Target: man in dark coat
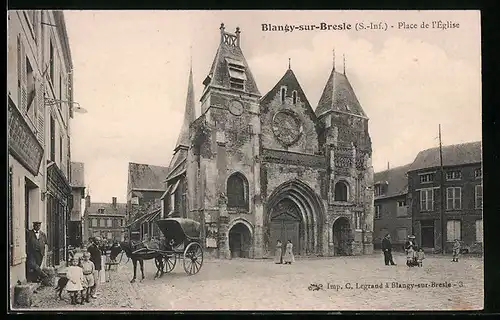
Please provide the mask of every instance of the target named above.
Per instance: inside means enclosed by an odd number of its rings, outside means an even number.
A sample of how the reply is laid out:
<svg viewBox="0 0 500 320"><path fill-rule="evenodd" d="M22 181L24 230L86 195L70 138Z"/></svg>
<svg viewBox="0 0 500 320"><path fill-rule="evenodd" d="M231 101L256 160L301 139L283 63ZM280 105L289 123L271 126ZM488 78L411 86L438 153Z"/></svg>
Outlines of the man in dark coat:
<svg viewBox="0 0 500 320"><path fill-rule="evenodd" d="M96 298L96 293L98 284L100 281L99 275L101 270L102 270L101 255L101 251L98 245L97 240L95 237L91 237L89 240L90 244L91 243L87 250L90 254L90 259L94 264L95 268L94 275L94 285L91 289L91 294L92 298Z"/></svg>
<svg viewBox="0 0 500 320"><path fill-rule="evenodd" d="M33 222L33 230L27 230L26 237L27 249L28 281L37 281L41 279L48 276L42 271L41 267L45 252L45 247L47 243L47 238L44 232L40 230L41 226L41 222Z"/></svg>
<svg viewBox="0 0 500 320"><path fill-rule="evenodd" d="M384 259L385 265L396 265L393 260L392 253L392 244L390 238L390 234L387 234L382 241L382 248L384 255Z"/></svg>

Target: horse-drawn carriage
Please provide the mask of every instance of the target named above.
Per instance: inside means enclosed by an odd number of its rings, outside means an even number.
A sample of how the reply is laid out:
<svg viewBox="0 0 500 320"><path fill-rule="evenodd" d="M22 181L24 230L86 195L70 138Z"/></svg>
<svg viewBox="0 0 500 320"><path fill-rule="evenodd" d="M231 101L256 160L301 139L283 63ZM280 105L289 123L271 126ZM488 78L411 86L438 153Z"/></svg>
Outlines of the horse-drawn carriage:
<svg viewBox="0 0 500 320"><path fill-rule="evenodd" d="M153 246L142 243L142 245L126 245L122 244L122 247L129 258L131 258L134 264L134 277L132 281L136 279L136 262L139 261L141 265L141 269L144 279L143 266L142 261L154 259L157 270L157 277L170 272L175 268L177 261L182 259L185 272L189 275L193 275L199 272L203 264L203 250L200 241L200 223L190 219L180 218L169 218L156 221L158 226L165 238L159 245Z"/></svg>

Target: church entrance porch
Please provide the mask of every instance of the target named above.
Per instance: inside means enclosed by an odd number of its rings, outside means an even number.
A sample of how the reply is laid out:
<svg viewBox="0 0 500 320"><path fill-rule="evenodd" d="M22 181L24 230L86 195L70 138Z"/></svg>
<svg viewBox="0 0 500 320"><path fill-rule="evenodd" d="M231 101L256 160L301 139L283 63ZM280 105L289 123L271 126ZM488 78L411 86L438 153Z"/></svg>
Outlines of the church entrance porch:
<svg viewBox="0 0 500 320"><path fill-rule="evenodd" d="M283 199L278 204L272 214L271 218L270 231L271 235L270 240L272 254L275 255L276 246L275 245L279 239L282 242L284 250L288 240L290 240L294 246L294 250L295 254L300 254L301 250L301 246L300 235L303 234L303 227L301 227L301 221L299 208L297 206L291 199Z"/></svg>
<svg viewBox="0 0 500 320"><path fill-rule="evenodd" d="M242 223L236 223L229 231L229 246L231 254L231 258L250 258L250 251L252 244L251 234L250 231L246 225Z"/></svg>
<svg viewBox="0 0 500 320"><path fill-rule="evenodd" d="M333 234L334 256L342 256L351 255L350 244L350 227L349 220L344 217L340 217L334 222L333 227Z"/></svg>

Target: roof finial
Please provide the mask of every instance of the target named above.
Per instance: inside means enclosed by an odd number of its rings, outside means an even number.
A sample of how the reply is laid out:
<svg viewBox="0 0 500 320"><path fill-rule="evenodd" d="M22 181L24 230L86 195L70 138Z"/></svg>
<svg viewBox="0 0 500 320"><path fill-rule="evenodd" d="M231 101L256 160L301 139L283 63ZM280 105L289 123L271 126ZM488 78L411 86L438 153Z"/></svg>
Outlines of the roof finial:
<svg viewBox="0 0 500 320"><path fill-rule="evenodd" d="M289 64L288 68L290 71L291 67L291 58L287 59L289 60Z"/></svg>
<svg viewBox="0 0 500 320"><path fill-rule="evenodd" d="M346 68L345 57L345 52L343 55L343 74L345 75Z"/></svg>
<svg viewBox="0 0 500 320"><path fill-rule="evenodd" d="M333 70L335 70L335 63L336 65L335 60L335 48L333 48Z"/></svg>
<svg viewBox="0 0 500 320"><path fill-rule="evenodd" d="M190 69L192 72L192 45L190 45Z"/></svg>

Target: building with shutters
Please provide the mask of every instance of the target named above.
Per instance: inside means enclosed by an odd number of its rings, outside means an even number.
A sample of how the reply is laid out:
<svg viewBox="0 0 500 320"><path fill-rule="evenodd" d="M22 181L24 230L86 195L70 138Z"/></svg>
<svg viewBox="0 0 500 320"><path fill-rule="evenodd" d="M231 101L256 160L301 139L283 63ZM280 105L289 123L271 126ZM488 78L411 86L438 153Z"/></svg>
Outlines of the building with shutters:
<svg viewBox="0 0 500 320"><path fill-rule="evenodd" d="M91 237L99 237L104 240L113 241L124 241L125 237L125 229L126 207L126 203L118 203L116 197L112 197L112 203L92 203L90 195L87 195L85 199L85 212L84 217L85 233L85 242Z"/></svg>
<svg viewBox="0 0 500 320"><path fill-rule="evenodd" d="M450 253L455 239L460 240L464 249L470 252L482 252L483 246L483 223L482 206L483 202L482 179L482 154L481 141L442 147L442 155L444 176L443 181L444 195L442 192L439 148L432 148L419 152L414 161L408 169L408 202L412 214L413 228L417 243L425 249L442 250L442 237L445 237L445 251ZM444 205L444 224L441 223L441 209Z"/></svg>
<svg viewBox="0 0 500 320"><path fill-rule="evenodd" d="M84 212L82 209L82 201L85 197L85 189L84 168L84 164L79 162L71 162L71 172L70 176L71 178L70 183L72 190L73 206L68 224L68 228L69 244L74 247L80 247L83 242L83 216Z"/></svg>
<svg viewBox="0 0 500 320"><path fill-rule="evenodd" d="M314 110L290 65L268 94L261 94L242 50L243 37L238 27L234 33L227 32L223 23L219 31L219 45L212 64L204 81L200 107L201 115L197 117L192 72L190 70L184 119L169 167L163 201L163 217L186 217L200 221L206 253L222 258L238 257L259 258L273 255L276 240L292 241L296 255L348 255L371 254L373 250L372 234L373 226L373 178L371 141L368 129L368 120L344 71L336 71L334 56L330 73L318 105Z"/></svg>
<svg viewBox="0 0 500 320"><path fill-rule="evenodd" d="M386 234L390 233L394 251L401 251L408 235L412 234L412 225L411 212L409 209L407 201L408 187L408 183L407 172L410 166L409 164L402 166L394 167L374 174L374 234L373 232L374 246L377 249L381 249L381 243Z"/></svg>
<svg viewBox="0 0 500 320"><path fill-rule="evenodd" d="M63 13L59 11L25 11L8 11L8 73L7 77L8 109L9 181L9 237L11 281L25 281L26 252L25 247L25 230L32 227L32 221L42 221L42 229L47 235L49 243L43 263L44 266L55 266L65 259L66 231L67 222L72 206L71 188L69 184L70 154L70 119L72 115L72 86L71 82L72 62Z"/></svg>
<svg viewBox="0 0 500 320"><path fill-rule="evenodd" d="M160 214L161 204L160 199L165 195L165 181L168 171L167 167L145 164L133 163L129 163L128 172L127 197L127 227L129 239L138 240L142 240L153 235L159 236L160 233L154 222L159 218L161 218Z"/></svg>

